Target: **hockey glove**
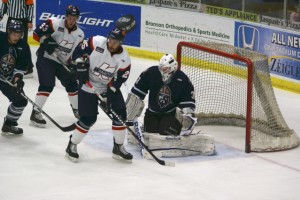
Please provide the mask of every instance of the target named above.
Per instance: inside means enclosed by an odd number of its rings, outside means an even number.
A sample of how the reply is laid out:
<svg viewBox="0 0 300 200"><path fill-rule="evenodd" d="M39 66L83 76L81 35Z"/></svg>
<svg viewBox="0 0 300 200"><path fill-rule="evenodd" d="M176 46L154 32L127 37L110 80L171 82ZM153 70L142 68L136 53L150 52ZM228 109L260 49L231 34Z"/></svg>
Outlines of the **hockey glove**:
<svg viewBox="0 0 300 200"><path fill-rule="evenodd" d="M75 62L76 62L76 75L79 82L79 84L83 84L87 82L89 79L89 71L90 65L88 59L89 58L77 58Z"/></svg>
<svg viewBox="0 0 300 200"><path fill-rule="evenodd" d="M50 55L56 50L54 49L58 47L58 46L55 40L50 36L48 37L46 37L42 43L44 50Z"/></svg>
<svg viewBox="0 0 300 200"><path fill-rule="evenodd" d="M105 100L100 103L101 107L103 107L105 110L110 111L111 107L111 101L112 101L115 90L110 90L112 89L108 88L106 93L101 94L104 99Z"/></svg>
<svg viewBox="0 0 300 200"><path fill-rule="evenodd" d="M15 87L16 92L19 93L23 91L23 88L25 84L23 80L23 76L19 74L16 74L13 78L11 82Z"/></svg>

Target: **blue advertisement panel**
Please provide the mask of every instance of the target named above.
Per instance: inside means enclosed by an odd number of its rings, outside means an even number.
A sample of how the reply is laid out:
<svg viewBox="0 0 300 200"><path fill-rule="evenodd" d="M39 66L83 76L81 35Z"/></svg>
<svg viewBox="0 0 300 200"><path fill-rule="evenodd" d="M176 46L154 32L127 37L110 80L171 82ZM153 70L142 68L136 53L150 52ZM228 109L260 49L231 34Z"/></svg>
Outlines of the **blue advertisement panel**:
<svg viewBox="0 0 300 200"><path fill-rule="evenodd" d="M52 0L50 1L37 1L36 6L36 24L39 25L50 17L64 18L65 10L69 4L76 6L80 9L81 14L78 20L78 24L85 34L85 38L97 35L107 36L110 30L115 27L115 23L117 19L124 15L130 14L135 16L136 24L136 28L132 31L127 34L123 44L127 45L140 47L140 35L141 27L140 29L141 17L141 8L138 6L124 5L113 3L109 3L97 1L93 0L93 1L86 0L76 1L66 0L62 1L58 0Z"/></svg>
<svg viewBox="0 0 300 200"><path fill-rule="evenodd" d="M300 35L298 35L268 28L237 22L235 24L235 46L259 52L268 56L269 58L269 66L271 73L294 79L300 80Z"/></svg>

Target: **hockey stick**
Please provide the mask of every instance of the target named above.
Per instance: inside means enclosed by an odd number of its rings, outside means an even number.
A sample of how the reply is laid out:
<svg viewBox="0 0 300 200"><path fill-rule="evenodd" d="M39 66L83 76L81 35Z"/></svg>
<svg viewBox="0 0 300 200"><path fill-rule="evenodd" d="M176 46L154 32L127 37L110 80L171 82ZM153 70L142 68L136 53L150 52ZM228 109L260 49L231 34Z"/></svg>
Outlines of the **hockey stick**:
<svg viewBox="0 0 300 200"><path fill-rule="evenodd" d="M60 59L56 53L51 54L55 57L66 70L67 71L70 73L73 73L71 71L64 63L61 59L61 57Z"/></svg>
<svg viewBox="0 0 300 200"><path fill-rule="evenodd" d="M126 127L127 129L134 137L143 147L143 148L147 150L152 157L161 165L170 166L175 166L175 162L169 161L165 161L158 158L156 156L141 140L127 125ZM103 110L110 119L113 120L113 117L115 117L121 122L124 124L126 123L112 110L113 109L108 110L105 108L99 103L99 107ZM105 102L104 98L96 91L89 81L87 81L86 84L97 96L100 101L101 102Z"/></svg>
<svg viewBox="0 0 300 200"><path fill-rule="evenodd" d="M173 147L175 148L161 148L151 149L151 151L163 151L174 150L187 151L200 153L200 156L202 152L200 151L189 149L183 148L179 148Z"/></svg>
<svg viewBox="0 0 300 200"><path fill-rule="evenodd" d="M138 118L136 117L133 122L133 125L135 133L140 140L144 143L144 141L141 129L139 125ZM145 154L144 151L144 148L142 144L140 143L138 143L138 149L139 149L142 156L146 155Z"/></svg>
<svg viewBox="0 0 300 200"><path fill-rule="evenodd" d="M45 112L34 102L27 96L22 92L19 94L22 96L28 101L42 113L54 124L60 129L64 132L68 132L73 130L77 127L76 126L74 122L73 124L66 127L63 127L61 126L55 121ZM7 80L1 75L0 74L0 79L1 81L6 83L12 87L15 87L12 83Z"/></svg>

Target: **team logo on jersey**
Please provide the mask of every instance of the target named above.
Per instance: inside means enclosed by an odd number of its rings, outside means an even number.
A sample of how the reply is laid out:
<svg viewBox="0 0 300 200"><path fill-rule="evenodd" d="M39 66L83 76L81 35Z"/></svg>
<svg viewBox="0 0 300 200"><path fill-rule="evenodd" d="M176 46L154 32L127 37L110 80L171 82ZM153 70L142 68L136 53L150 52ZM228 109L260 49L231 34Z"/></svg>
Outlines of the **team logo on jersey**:
<svg viewBox="0 0 300 200"><path fill-rule="evenodd" d="M72 50L74 45L74 42L71 42L66 40L62 40L60 43L59 41L58 48L61 52L61 54L66 56L67 55L70 53L71 53Z"/></svg>
<svg viewBox="0 0 300 200"><path fill-rule="evenodd" d="M2 75L8 75L12 73L13 72L16 61L14 57L10 54L8 54L4 55L1 59L1 62L0 71Z"/></svg>
<svg viewBox="0 0 300 200"><path fill-rule="evenodd" d="M163 85L160 89L159 94L158 92L157 100L160 107L160 108L164 108L171 104L172 102L171 97L172 93L170 89L167 85Z"/></svg>
<svg viewBox="0 0 300 200"><path fill-rule="evenodd" d="M93 70L93 75L100 77L103 80L105 80L109 81L113 78L115 70L117 69L115 68L117 67L113 66L108 65L110 64L104 63L99 67L95 67Z"/></svg>

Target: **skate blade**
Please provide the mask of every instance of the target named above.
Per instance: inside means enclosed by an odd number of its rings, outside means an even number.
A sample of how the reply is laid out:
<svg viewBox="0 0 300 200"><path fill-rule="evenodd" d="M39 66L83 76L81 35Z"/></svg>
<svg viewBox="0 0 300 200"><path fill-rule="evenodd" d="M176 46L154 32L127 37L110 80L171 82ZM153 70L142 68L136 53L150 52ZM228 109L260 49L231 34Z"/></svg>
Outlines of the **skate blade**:
<svg viewBox="0 0 300 200"><path fill-rule="evenodd" d="M4 136L22 136L23 134L24 133L17 134L9 132L1 132L1 135Z"/></svg>
<svg viewBox="0 0 300 200"><path fill-rule="evenodd" d="M113 158L117 160L123 161L128 163L132 163L132 158L131 160L127 160L118 155L114 154L113 153L112 158Z"/></svg>
<svg viewBox="0 0 300 200"><path fill-rule="evenodd" d="M66 158L75 163L77 163L78 162L78 158L75 158L68 155L70 154L66 154L65 157Z"/></svg>
<svg viewBox="0 0 300 200"><path fill-rule="evenodd" d="M45 124L40 124L33 121L31 121L30 125L34 126L35 127L41 128L45 128Z"/></svg>

